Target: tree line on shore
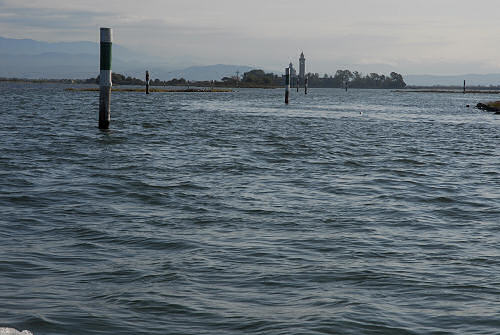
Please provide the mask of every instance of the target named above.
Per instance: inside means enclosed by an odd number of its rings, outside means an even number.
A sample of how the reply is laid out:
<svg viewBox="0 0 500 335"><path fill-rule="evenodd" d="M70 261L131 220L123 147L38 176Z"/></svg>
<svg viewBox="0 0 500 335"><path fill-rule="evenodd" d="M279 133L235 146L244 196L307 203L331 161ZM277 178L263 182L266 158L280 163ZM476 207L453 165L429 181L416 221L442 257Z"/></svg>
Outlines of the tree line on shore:
<svg viewBox="0 0 500 335"><path fill-rule="evenodd" d="M351 88L392 89L400 89L406 87L403 76L393 71L389 76L372 73L364 75L357 71L352 72L348 70L337 70L333 76L326 74L322 77L317 73L307 73L309 87L316 88L344 88L346 85ZM266 72L260 69L256 69L244 73L242 77L224 77L219 81L188 81L183 78L178 79L176 78L166 81L155 79L150 81L150 86L181 86L222 87L284 87L284 76ZM119 85L145 85L145 81L135 78L116 73L112 73L112 79L113 83ZM84 83L98 83L99 77L85 80Z"/></svg>
<svg viewBox="0 0 500 335"><path fill-rule="evenodd" d="M403 76L393 71L389 76L372 73L363 76L360 72L356 71L352 72L348 70L337 70L334 76L326 74L322 77L317 73L310 73L306 74L308 81L308 86L314 88L344 88L346 85L351 88L388 89L400 89L406 87ZM252 70L244 74L241 80L235 77L225 77L220 81L229 86L239 85L242 87L250 86L281 87L284 85L284 77L271 73L266 73L262 70ZM292 82L292 86L296 83Z"/></svg>
<svg viewBox="0 0 500 335"><path fill-rule="evenodd" d="M321 78L318 73L308 73L307 75L309 88L344 88L346 85L352 88L403 88L407 86L400 74L393 72L388 76L373 73L364 76L360 73L356 71L352 72L348 70L338 70L333 76L326 74ZM285 79L283 75L277 75L273 73L268 73L259 69L255 69L244 73L241 78L236 76L230 77L224 77L220 80L216 81L189 81L183 78L176 78L166 81L158 79L154 79L150 81L150 86L178 86L217 87L268 88L283 87L285 83ZM3 81L25 81L41 83L45 82L79 84L99 84L99 76L94 78L84 79L42 79L30 80L14 78L0 78ZM144 80L118 73L112 73L112 82L116 85L133 85L142 86L146 84ZM295 83L292 80L292 87Z"/></svg>
<svg viewBox="0 0 500 335"><path fill-rule="evenodd" d="M348 70L337 70L334 76L325 74L321 78L318 73L308 75L309 85L311 87L323 87L342 88L346 86L353 88L382 89L401 89L407 87L402 75L392 71L389 76L382 74L372 73L365 75L357 71L352 72Z"/></svg>
<svg viewBox="0 0 500 335"><path fill-rule="evenodd" d="M445 89L460 89L462 86L447 86L443 85L431 86L407 86L402 76L394 71L387 76L382 74L372 73L365 75L357 71L352 72L348 70L337 70L334 75L325 74L321 76L317 73L308 73L307 75L309 88L343 88L347 85L349 88L392 89L401 89L405 88L420 89L428 88ZM176 78L166 81L155 79L150 81L150 86L176 86L199 87L213 87L272 88L283 87L285 83L284 76L266 72L262 70L251 70L238 77L234 76L230 77L224 77L218 81L189 81L183 78ZM0 77L0 81L17 82L46 83L81 84L99 84L99 76L96 77L87 79L36 79L14 78L4 78ZM117 73L112 73L112 82L116 85L130 85L143 86L147 83L143 80ZM489 86L468 86L467 90L500 90L500 85L491 85Z"/></svg>
<svg viewBox="0 0 500 335"><path fill-rule="evenodd" d="M372 73L364 75L356 71L352 72L348 70L339 70L333 75L324 74L321 78L318 73L307 73L309 87L316 88L344 88L346 85L351 88L367 88L400 89L406 88L413 89L461 89L462 86L439 85L427 86L407 86L403 78L400 74L393 72L388 76ZM189 81L183 78L178 79L176 78L166 81L155 79L150 81L150 86L176 86L199 87L227 87L232 88L236 87L249 88L276 88L283 87L285 83L284 75L279 76L273 73L267 73L262 70L253 70L243 74L242 78L232 77L224 77L219 81ZM97 78L81 79L38 79L12 78L0 77L0 82L54 83L69 84L99 84L99 75ZM146 84L144 80L116 73L112 73L112 82L116 85L130 85L143 86ZM500 85L491 85L487 86L476 85L472 86L467 86L467 90L480 90L485 91L496 90L500 90Z"/></svg>

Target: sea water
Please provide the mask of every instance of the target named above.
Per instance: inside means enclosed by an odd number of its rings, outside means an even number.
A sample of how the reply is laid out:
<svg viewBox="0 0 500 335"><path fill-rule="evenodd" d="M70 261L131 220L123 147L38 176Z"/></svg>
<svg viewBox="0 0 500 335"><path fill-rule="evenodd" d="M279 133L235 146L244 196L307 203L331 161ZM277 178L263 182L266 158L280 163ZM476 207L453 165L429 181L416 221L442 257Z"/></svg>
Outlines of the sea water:
<svg viewBox="0 0 500 335"><path fill-rule="evenodd" d="M112 93L110 131L97 129L98 92L68 92L63 85L1 83L0 90L0 325L41 334L412 334L498 334L500 330L500 116L465 107L478 102L499 99L493 95L399 93L386 90L309 89L308 95L291 90L290 105L284 105L284 90L238 89L231 93Z"/></svg>

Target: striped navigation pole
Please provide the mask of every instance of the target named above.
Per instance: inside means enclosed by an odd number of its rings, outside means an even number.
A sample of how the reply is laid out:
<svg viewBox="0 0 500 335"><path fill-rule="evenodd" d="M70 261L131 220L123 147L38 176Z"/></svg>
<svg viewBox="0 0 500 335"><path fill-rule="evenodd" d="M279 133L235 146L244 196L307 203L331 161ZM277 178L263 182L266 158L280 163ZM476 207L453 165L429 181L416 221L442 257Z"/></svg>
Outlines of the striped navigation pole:
<svg viewBox="0 0 500 335"><path fill-rule="evenodd" d="M150 86L150 78L149 71L146 71L146 94L150 94L149 88Z"/></svg>
<svg viewBox="0 0 500 335"><path fill-rule="evenodd" d="M110 122L110 111L112 79L111 65L112 55L112 28L100 28L100 91L99 104L100 102L99 111L99 129L108 129Z"/></svg>
<svg viewBox="0 0 500 335"><path fill-rule="evenodd" d="M290 79L290 68L288 67L284 70L286 71L285 80L286 81L285 83L286 87L285 92L285 104L287 104L289 103Z"/></svg>

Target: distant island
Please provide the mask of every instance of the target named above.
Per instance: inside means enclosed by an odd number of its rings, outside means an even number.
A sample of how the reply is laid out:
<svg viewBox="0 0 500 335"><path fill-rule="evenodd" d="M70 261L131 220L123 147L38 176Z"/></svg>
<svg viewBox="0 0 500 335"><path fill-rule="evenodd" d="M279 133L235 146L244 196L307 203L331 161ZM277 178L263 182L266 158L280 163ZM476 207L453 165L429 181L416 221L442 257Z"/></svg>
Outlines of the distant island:
<svg viewBox="0 0 500 335"><path fill-rule="evenodd" d="M324 74L321 78L318 73L308 73L306 76L309 88L344 88L346 85L351 88L378 89L401 89L407 87L401 74L393 72L388 76L372 73L364 75L357 71L352 72L348 70L337 70L335 75ZM253 88L280 88L284 86L284 76L266 72L260 69L256 69L244 73L242 77L237 76L231 77L224 77L217 81L188 81L183 78L175 78L167 81L163 81L159 79L154 79L150 81L150 86L178 86L211 87L230 87ZM0 78L0 81L42 83L92 84L98 84L99 77L96 78L82 79L33 79L11 78ZM141 86L147 84L144 80L113 72L112 77L113 84L118 85L132 85Z"/></svg>
<svg viewBox="0 0 500 335"><path fill-rule="evenodd" d="M342 88L347 85L350 88L373 89L401 89L407 87L402 75L392 71L389 76L384 75L382 74L372 73L365 75L357 71L352 72L348 70L337 70L334 76L325 74L321 78L318 73L312 74L307 74L309 85L309 87L338 88Z"/></svg>

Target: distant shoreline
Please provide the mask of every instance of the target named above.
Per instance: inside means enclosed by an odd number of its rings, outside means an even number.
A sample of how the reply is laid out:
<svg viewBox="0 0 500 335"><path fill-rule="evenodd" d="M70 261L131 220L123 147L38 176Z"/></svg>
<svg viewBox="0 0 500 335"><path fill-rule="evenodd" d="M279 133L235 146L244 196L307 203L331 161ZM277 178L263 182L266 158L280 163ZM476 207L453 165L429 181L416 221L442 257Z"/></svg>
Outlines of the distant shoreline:
<svg viewBox="0 0 500 335"><path fill-rule="evenodd" d="M447 89L427 88L424 88L420 89L403 89L393 90L393 92L400 93L431 93L454 94L500 94L500 90L476 89L465 90L465 93L463 90L455 89Z"/></svg>
<svg viewBox="0 0 500 335"><path fill-rule="evenodd" d="M71 84L86 84L88 83L84 83L84 80L78 79L37 79L17 78L0 78L0 82L5 82L26 83L50 83Z"/></svg>
<svg viewBox="0 0 500 335"><path fill-rule="evenodd" d="M170 89L150 88L150 93L182 93L180 92L188 93L228 93L235 92L231 89L222 89L218 88L208 89L195 89L191 88L187 89ZM95 87L89 88L74 88L73 87L64 89L65 91L80 92L99 92L100 89ZM112 88L112 92L145 92L145 88Z"/></svg>
<svg viewBox="0 0 500 335"><path fill-rule="evenodd" d="M24 83L35 84L60 84L77 85L94 86L87 90L93 90L97 84L94 82L89 82L88 79L37 79L15 78L0 78L0 82ZM242 84L236 87L224 86L216 83L212 84L209 82L192 82L188 84L162 85L158 85L150 84L151 91L158 90L166 90L159 87L189 87L206 88L229 89L250 88L273 89L277 89L285 86L254 85ZM113 86L145 86L145 84L128 84L120 83Z"/></svg>
<svg viewBox="0 0 500 335"><path fill-rule="evenodd" d="M197 90L195 89L185 88L177 90L160 88L161 87L173 87L177 86L182 87L190 86L195 88L222 89L258 88L265 89L277 89L284 88L284 86L266 85L250 85L241 83L238 87L220 85L220 82L215 82L211 86L211 82L193 82L188 85L184 84L172 85L165 86L161 85L151 85L151 92L161 92L187 90ZM39 79L17 78L6 78L0 77L0 82L26 83L37 84L61 84L94 86L97 84L86 79ZM400 89L392 89L392 92L401 93L431 93L454 94L463 94L463 88L456 86L410 86ZM500 86L489 87L487 86L472 86L464 92L467 94L500 94ZM383 88L361 88L349 87L350 90L355 89L385 89ZM140 86L142 85L124 84L123 83L115 86ZM133 91L138 89L122 89L116 91ZM82 91L86 90L91 91L97 88L91 88L87 89L77 89ZM309 89L319 88L309 86ZM336 88L334 87L320 87L323 88ZM202 92L207 90L198 89Z"/></svg>

